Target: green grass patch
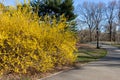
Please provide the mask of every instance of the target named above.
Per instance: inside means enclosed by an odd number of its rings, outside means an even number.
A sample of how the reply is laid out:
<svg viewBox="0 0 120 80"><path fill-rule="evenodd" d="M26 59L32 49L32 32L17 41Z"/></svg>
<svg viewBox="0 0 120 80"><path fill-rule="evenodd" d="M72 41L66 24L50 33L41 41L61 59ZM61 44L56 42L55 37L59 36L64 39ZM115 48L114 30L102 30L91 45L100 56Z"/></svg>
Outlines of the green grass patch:
<svg viewBox="0 0 120 80"><path fill-rule="evenodd" d="M120 48L120 43L118 42L114 42L104 41L100 43L107 45L110 45Z"/></svg>
<svg viewBox="0 0 120 80"><path fill-rule="evenodd" d="M83 47L83 45L79 47L78 48L78 52L77 53L78 57L77 58L77 62L88 62L97 60L105 56L106 56L107 52L105 49L97 49L94 47L86 44L85 43Z"/></svg>
<svg viewBox="0 0 120 80"><path fill-rule="evenodd" d="M120 48L120 44L113 44L111 45L119 48Z"/></svg>

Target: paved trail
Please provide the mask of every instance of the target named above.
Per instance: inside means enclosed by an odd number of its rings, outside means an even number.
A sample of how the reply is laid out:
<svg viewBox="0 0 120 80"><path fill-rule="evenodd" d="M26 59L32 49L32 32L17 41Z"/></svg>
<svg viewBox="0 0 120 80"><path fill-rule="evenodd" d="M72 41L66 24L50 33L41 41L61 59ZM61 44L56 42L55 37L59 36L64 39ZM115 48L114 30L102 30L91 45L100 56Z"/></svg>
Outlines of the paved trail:
<svg viewBox="0 0 120 80"><path fill-rule="evenodd" d="M107 49L108 51L108 55L104 58L98 61L89 63L90 64L85 65L81 67L79 66L78 68L67 71L56 75L42 80L120 80L120 49L117 48L112 46L104 45L102 47Z"/></svg>

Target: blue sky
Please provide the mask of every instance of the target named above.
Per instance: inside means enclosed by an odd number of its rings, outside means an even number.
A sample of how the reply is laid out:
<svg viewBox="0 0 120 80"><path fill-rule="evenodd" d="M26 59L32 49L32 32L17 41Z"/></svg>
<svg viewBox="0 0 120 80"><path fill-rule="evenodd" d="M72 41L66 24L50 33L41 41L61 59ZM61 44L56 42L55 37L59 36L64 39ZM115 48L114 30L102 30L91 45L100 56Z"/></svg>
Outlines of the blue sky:
<svg viewBox="0 0 120 80"><path fill-rule="evenodd" d="M74 0L74 6L77 6L79 4L85 2L83 1L94 2L104 2L106 3L113 0ZM4 0L4 3L6 5L15 5L16 4L16 0ZM25 0L19 0L17 1L23 2ZM0 0L0 2L3 1L3 0Z"/></svg>
<svg viewBox="0 0 120 80"><path fill-rule="evenodd" d="M102 2L107 3L111 1L118 1L116 0L74 0L74 6L78 6L77 5L82 3L86 1L89 2L93 2L97 3Z"/></svg>
<svg viewBox="0 0 120 80"><path fill-rule="evenodd" d="M24 0L0 0L0 2L2 2L6 5L12 5L12 6L16 5L16 3L17 1L22 2L24 2Z"/></svg>

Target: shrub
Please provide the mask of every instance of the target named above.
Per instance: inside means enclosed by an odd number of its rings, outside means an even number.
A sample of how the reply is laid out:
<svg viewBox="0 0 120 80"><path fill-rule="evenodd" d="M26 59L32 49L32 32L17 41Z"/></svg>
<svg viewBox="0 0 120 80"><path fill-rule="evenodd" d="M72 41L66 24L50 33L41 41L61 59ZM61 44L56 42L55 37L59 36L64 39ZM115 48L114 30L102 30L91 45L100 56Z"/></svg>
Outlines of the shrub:
<svg viewBox="0 0 120 80"><path fill-rule="evenodd" d="M7 11L1 14L0 15L0 73L12 72L19 73L27 73L30 68L34 69L35 71L44 72L48 71L52 69L57 66L62 65L71 64L75 61L76 57L73 53L75 49L75 46L76 40L73 33L70 31L65 29L67 26L66 22L66 18L63 17L65 16L61 16L61 18L58 22L57 20L54 16L54 18L50 18L49 16L45 16L44 19L41 19L37 16L31 12L28 12L28 8L24 8L20 7L17 9L11 8Z"/></svg>

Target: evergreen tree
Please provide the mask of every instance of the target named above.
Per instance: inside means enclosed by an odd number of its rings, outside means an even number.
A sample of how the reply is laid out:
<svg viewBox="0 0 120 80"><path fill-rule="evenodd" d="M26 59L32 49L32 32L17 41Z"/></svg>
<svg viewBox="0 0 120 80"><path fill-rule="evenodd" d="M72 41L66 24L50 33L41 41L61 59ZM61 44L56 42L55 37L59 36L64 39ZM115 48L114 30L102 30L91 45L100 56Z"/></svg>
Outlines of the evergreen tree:
<svg viewBox="0 0 120 80"><path fill-rule="evenodd" d="M58 17L63 14L65 15L65 16L68 20L72 20L76 17L73 12L74 8L73 5L73 1L71 0L32 0L31 3L32 8L33 6L33 11L37 13L38 13L39 16L43 16L47 14L51 16L54 15L57 17Z"/></svg>
<svg viewBox="0 0 120 80"><path fill-rule="evenodd" d="M66 17L70 20L72 20L76 17L73 12L74 8L72 4L73 4L73 1L71 0L64 0L64 2L60 5L61 11L60 11L62 15L64 13Z"/></svg>

